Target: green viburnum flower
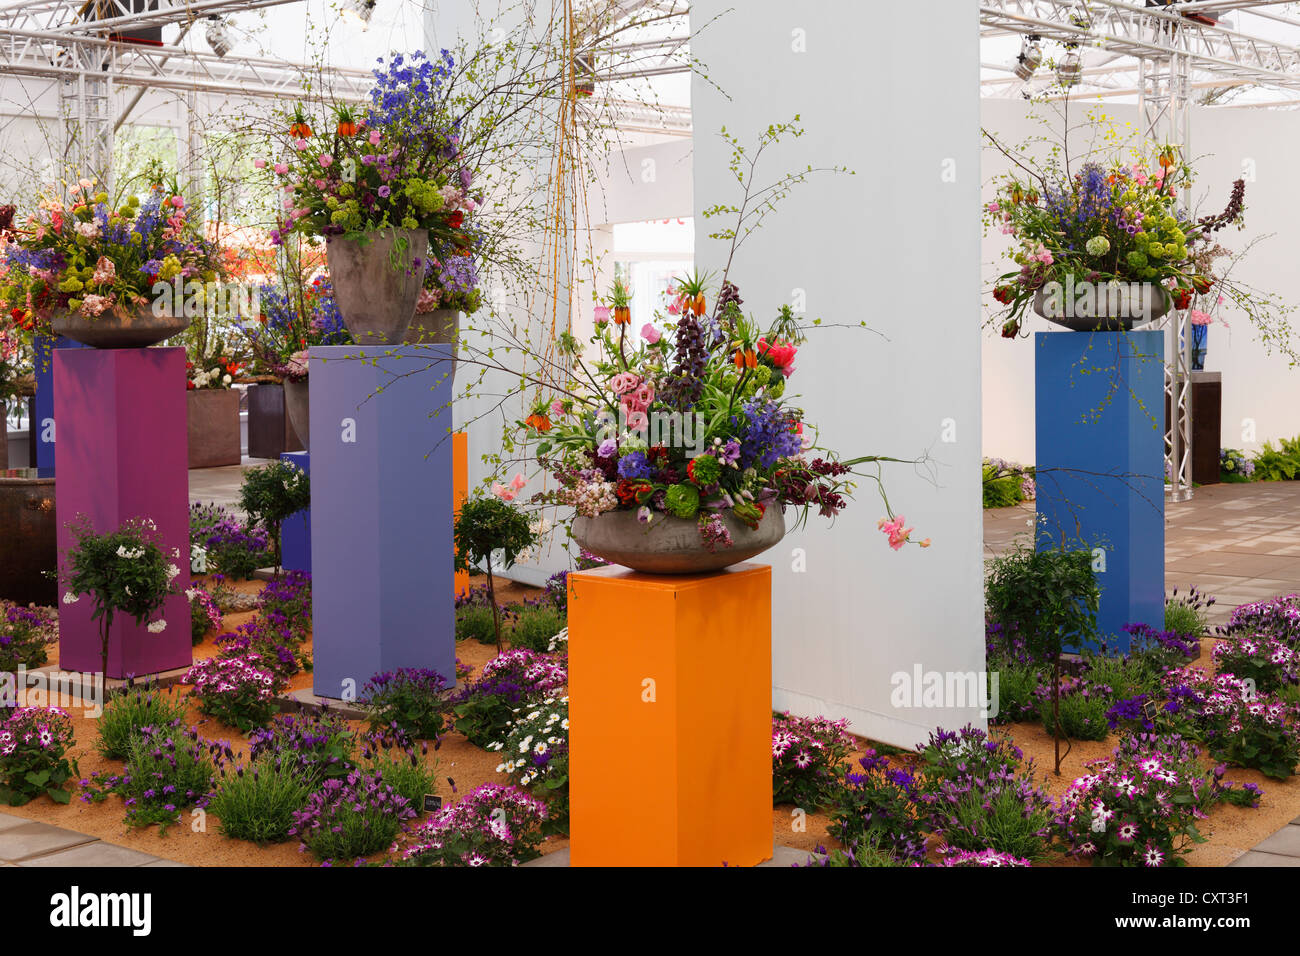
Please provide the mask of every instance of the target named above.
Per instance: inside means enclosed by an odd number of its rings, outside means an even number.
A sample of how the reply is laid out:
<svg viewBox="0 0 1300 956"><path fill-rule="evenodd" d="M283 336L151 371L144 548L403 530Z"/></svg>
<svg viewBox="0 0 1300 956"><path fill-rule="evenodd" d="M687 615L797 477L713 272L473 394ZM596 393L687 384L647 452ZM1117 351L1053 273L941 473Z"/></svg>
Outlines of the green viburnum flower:
<svg viewBox="0 0 1300 956"><path fill-rule="evenodd" d="M1128 253L1126 257L1126 261L1130 268L1136 271L1145 269L1148 264L1148 259L1146 254L1136 250Z"/></svg>
<svg viewBox="0 0 1300 956"><path fill-rule="evenodd" d="M717 458L708 454L703 454L694 458L690 470L694 484L702 487L714 484L718 481L721 475L722 467Z"/></svg>
<svg viewBox="0 0 1300 956"><path fill-rule="evenodd" d="M75 293L83 290L84 286L80 280L74 277L69 277L59 284L58 288L60 292L67 293Z"/></svg>
<svg viewBox="0 0 1300 956"><path fill-rule="evenodd" d="M668 511L679 518L688 519L693 518L699 510L699 490L692 484L678 484L669 487L666 493L665 502Z"/></svg>
<svg viewBox="0 0 1300 956"><path fill-rule="evenodd" d="M1102 235L1091 237L1086 243L1085 248L1088 254L1097 257L1105 255L1110 249L1110 242L1108 238Z"/></svg>

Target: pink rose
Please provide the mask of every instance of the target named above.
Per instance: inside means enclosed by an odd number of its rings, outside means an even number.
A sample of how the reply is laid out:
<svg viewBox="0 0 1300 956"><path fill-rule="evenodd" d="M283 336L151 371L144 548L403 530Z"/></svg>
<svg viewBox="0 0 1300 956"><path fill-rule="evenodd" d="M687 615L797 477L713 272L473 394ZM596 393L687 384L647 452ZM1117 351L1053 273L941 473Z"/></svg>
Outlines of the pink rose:
<svg viewBox="0 0 1300 956"><path fill-rule="evenodd" d="M551 402L550 407L551 417L556 419L560 418L564 415L563 404L558 398Z"/></svg>
<svg viewBox="0 0 1300 956"><path fill-rule="evenodd" d="M274 165L273 169L276 174L283 175L288 174L288 166L284 163L281 162Z"/></svg>
<svg viewBox="0 0 1300 956"><path fill-rule="evenodd" d="M661 333L656 326L651 323L646 323L641 330L641 338L648 344L653 345L659 342L661 338Z"/></svg>
<svg viewBox="0 0 1300 956"><path fill-rule="evenodd" d="M373 129L369 135L368 140L371 145L378 145L381 138L381 132L377 129Z"/></svg>
<svg viewBox="0 0 1300 956"><path fill-rule="evenodd" d="M265 159L258 158L254 162L254 167L259 170L265 168L267 164Z"/></svg>
<svg viewBox="0 0 1300 956"><path fill-rule="evenodd" d="M648 418L644 411L635 411L628 414L626 420L628 429L634 431L640 431L648 428Z"/></svg>
<svg viewBox="0 0 1300 956"><path fill-rule="evenodd" d="M327 168L333 164L333 157L329 154L321 154L319 157L319 162L322 168Z"/></svg>
<svg viewBox="0 0 1300 956"><path fill-rule="evenodd" d="M793 362L798 350L794 345L776 343L768 344L764 338L760 337L757 344L758 355L766 355L776 368L781 371L784 376L788 377L793 371Z"/></svg>
<svg viewBox="0 0 1300 956"><path fill-rule="evenodd" d="M620 396L637 388L641 383L640 377L634 373L628 372L622 372L617 374L610 379L609 386L613 393Z"/></svg>
<svg viewBox="0 0 1300 956"><path fill-rule="evenodd" d="M508 502L512 502L516 496L516 491L502 485L498 482L493 482L491 488L491 492L503 501Z"/></svg>
<svg viewBox="0 0 1300 956"><path fill-rule="evenodd" d="M597 325L604 325L608 323L610 318L610 309L606 306L596 306L594 309L594 319Z"/></svg>

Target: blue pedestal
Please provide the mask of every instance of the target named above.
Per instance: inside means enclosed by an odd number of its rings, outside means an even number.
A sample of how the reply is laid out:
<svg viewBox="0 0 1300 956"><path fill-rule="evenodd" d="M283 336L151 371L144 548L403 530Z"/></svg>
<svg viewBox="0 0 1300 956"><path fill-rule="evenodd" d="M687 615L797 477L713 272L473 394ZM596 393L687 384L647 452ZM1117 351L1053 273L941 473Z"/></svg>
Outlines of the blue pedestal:
<svg viewBox="0 0 1300 956"><path fill-rule="evenodd" d="M1092 550L1101 593L1097 632L1111 649L1126 651L1130 642L1123 625L1142 622L1162 630L1164 613L1164 543L1163 332L1138 331L1126 333L1036 333L1036 472L1039 551L1064 546Z"/></svg>
<svg viewBox="0 0 1300 956"><path fill-rule="evenodd" d="M32 463L42 477L53 477L55 473L55 449L57 434L54 410L54 372L53 349L75 349L88 348L82 344L63 337L53 338L42 336L36 336L33 343L35 374L35 420L29 425L36 430L36 461Z"/></svg>
<svg viewBox="0 0 1300 956"><path fill-rule="evenodd" d="M281 566L285 569L310 573L312 568L311 559L311 509L308 508L286 519L281 526ZM307 451L281 453L280 460L294 465L310 475L310 456Z"/></svg>
<svg viewBox="0 0 1300 956"><path fill-rule="evenodd" d="M431 668L455 683L451 410L450 346L413 347L312 347L310 362L310 442L312 461L311 556L313 575L314 693L324 697L345 699L374 675L399 667ZM428 367L438 354L444 359Z"/></svg>

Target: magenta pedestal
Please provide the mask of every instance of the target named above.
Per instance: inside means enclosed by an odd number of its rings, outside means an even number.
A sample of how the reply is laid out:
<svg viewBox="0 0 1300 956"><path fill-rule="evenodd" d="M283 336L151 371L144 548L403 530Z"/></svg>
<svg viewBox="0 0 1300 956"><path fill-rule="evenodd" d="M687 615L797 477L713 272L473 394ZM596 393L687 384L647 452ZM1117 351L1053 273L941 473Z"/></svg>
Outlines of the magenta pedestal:
<svg viewBox="0 0 1300 956"><path fill-rule="evenodd" d="M56 485L60 568L73 539L67 524L84 514L100 534L118 528L127 518L152 518L167 552L180 554L178 586L182 592L188 585L188 519L187 408L177 384L185 378L185 350L177 348L55 350L54 416L58 430L59 473ZM118 616L110 642L108 678L140 676L188 666L191 662L190 617L186 597L181 593L169 599L162 615L168 625L161 634L151 634L131 619ZM101 669L100 637L89 599L84 596L75 604L60 603L60 668L97 673Z"/></svg>

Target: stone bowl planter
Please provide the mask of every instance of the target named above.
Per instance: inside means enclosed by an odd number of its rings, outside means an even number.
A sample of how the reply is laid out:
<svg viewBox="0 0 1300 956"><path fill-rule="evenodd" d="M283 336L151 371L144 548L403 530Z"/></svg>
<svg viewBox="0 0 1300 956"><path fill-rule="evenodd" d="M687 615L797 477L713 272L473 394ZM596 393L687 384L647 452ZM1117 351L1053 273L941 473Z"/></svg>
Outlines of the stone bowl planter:
<svg viewBox="0 0 1300 956"><path fill-rule="evenodd" d="M432 312L415 314L404 338L405 344L450 344L454 347L451 374L454 381L456 366L456 344L458 340L461 314L459 310L449 309L440 309Z"/></svg>
<svg viewBox="0 0 1300 956"><path fill-rule="evenodd" d="M389 229L366 234L362 239L328 238L326 251L333 292L343 321L359 346L401 345L411 322L424 278L424 264L428 248L428 230Z"/></svg>
<svg viewBox="0 0 1300 956"><path fill-rule="evenodd" d="M57 521L55 503L55 479L51 477L40 478L36 469L0 470L0 540L5 543L0 549L0 596L24 606L31 603L57 605L57 584L43 573L55 570L57 565Z"/></svg>
<svg viewBox="0 0 1300 956"><path fill-rule="evenodd" d="M181 333L190 325L191 319L182 315L155 315L151 304L133 310L119 308L109 309L100 315L91 317L65 311L57 311L50 317L53 333L93 347L105 349L140 348L151 346Z"/></svg>
<svg viewBox="0 0 1300 956"><path fill-rule="evenodd" d="M657 574L691 574L718 571L756 556L780 542L786 532L782 509L774 504L768 507L756 529L751 529L728 511L721 514L733 540L733 546L710 552L701 542L696 521L655 513L651 522L646 524L639 523L635 511L610 511L593 518L578 516L572 524L573 538L586 550L608 561L639 571Z"/></svg>
<svg viewBox="0 0 1300 956"><path fill-rule="evenodd" d="M1064 294L1056 304L1042 287L1035 294L1032 307L1035 313L1051 322L1079 332L1105 331L1128 331L1164 317L1172 306L1172 298L1162 286L1152 283L1118 284L1112 288L1098 284L1098 295L1090 314L1074 314L1080 312Z"/></svg>
<svg viewBox="0 0 1300 956"><path fill-rule="evenodd" d="M232 388L188 390L187 400L188 467L192 469L240 464L241 459L241 433L239 407L240 393Z"/></svg>
<svg viewBox="0 0 1300 956"><path fill-rule="evenodd" d="M285 409L294 431L306 451L310 452L309 407L309 378L296 381L286 378L283 384Z"/></svg>

